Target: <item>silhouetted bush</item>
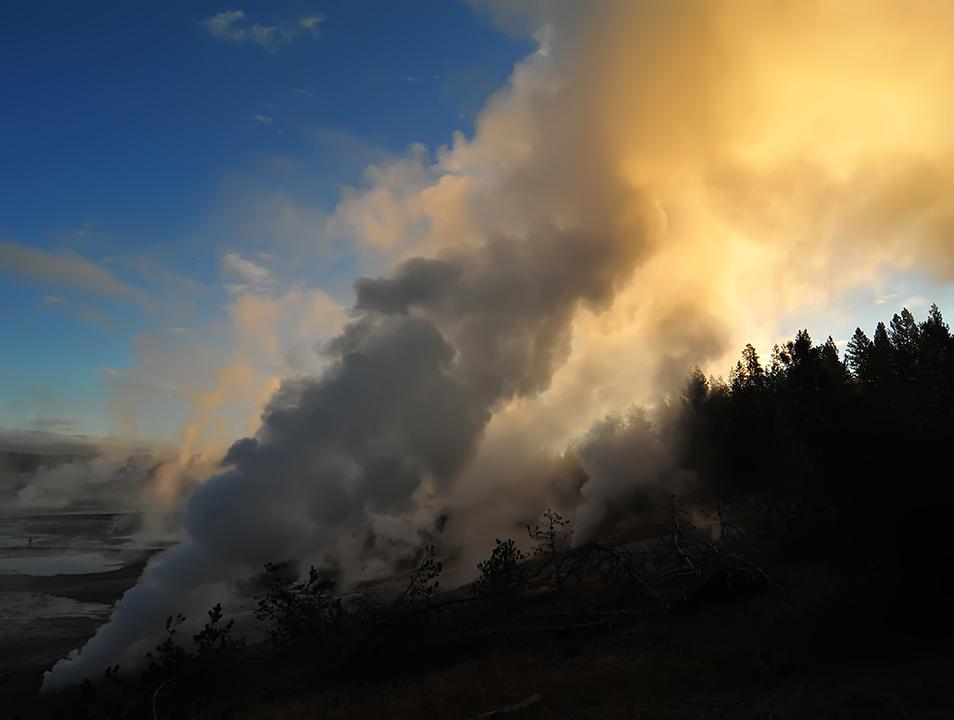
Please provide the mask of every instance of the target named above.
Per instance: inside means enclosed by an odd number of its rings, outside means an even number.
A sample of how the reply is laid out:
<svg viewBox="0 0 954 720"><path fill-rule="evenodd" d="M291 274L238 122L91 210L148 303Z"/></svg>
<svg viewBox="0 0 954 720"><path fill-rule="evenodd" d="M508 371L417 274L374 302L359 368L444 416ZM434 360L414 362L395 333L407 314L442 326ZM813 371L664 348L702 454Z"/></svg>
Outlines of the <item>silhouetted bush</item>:
<svg viewBox="0 0 954 720"><path fill-rule="evenodd" d="M543 526L537 525L532 528L528 525L527 530L531 540L537 543L533 549L533 556L546 558L552 563L557 589L563 591L565 583L565 577L562 564L562 552L572 533L561 529L570 523L557 512L549 508L543 515L544 522Z"/></svg>
<svg viewBox="0 0 954 720"><path fill-rule="evenodd" d="M219 625L223 618L222 604L216 604L208 613L210 619L199 633L195 634L193 638L198 647L198 655L203 656L231 651L243 645L243 641L237 641L230 636L234 625L234 618L223 625Z"/></svg>
<svg viewBox="0 0 954 720"><path fill-rule="evenodd" d="M434 545L427 545L425 550L423 558L412 575L400 599L402 601L418 600L431 597L440 590L440 584L438 579L443 569L442 563L435 560L435 549Z"/></svg>
<svg viewBox="0 0 954 720"><path fill-rule="evenodd" d="M514 540L510 539L503 541L496 539L496 545L489 559L477 564L480 575L474 586L481 593L509 593L526 584L528 577L528 569L526 563L530 557L515 547Z"/></svg>
<svg viewBox="0 0 954 720"><path fill-rule="evenodd" d="M173 675L182 671L187 662L191 659L191 655L176 641L175 636L179 627L186 619L184 615L178 614L174 617L170 616L165 623L166 636L153 652L146 653L149 661L149 671L155 675L164 676Z"/></svg>
<svg viewBox="0 0 954 720"><path fill-rule="evenodd" d="M314 644L327 639L347 623L348 613L341 598L335 591L336 583L331 577L311 567L306 580L296 582L288 578L288 563L267 563L263 580L264 592L257 597L256 617L268 624L271 638L281 645L293 645Z"/></svg>

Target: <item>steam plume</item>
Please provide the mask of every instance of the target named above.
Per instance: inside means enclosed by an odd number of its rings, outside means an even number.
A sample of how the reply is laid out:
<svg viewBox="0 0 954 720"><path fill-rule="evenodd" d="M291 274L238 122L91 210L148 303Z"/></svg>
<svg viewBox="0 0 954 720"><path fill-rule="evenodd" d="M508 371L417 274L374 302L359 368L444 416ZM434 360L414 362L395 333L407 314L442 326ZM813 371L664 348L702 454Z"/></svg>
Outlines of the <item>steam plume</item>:
<svg viewBox="0 0 954 720"><path fill-rule="evenodd" d="M590 5L590 17L565 23L570 4L528 3L528 12L557 13L540 52L518 65L509 86L489 100L471 140L459 136L431 162L419 148L393 166L373 170L369 190L346 193L329 227L398 262L389 274L358 280L351 322L325 348L327 368L320 376L291 379L271 398L256 434L232 445L219 472L193 492L183 516L189 539L153 562L110 620L77 656L56 665L45 687L62 687L142 649L166 615L222 596L231 581L278 557L321 558L337 549L353 529L381 517L412 517L436 495L465 497L485 478L470 461L503 445L501 428L524 424L524 449L581 433L592 420L631 398L669 391L692 364L712 365L744 339L765 340L784 313L821 307L889 267L927 266L943 281L954 273L954 143L949 134L954 53L946 36L954 11L944 3L877 0L799 3L729 0L721 3L622 1ZM583 488L580 518L587 529L596 526L605 501L642 478L633 474L636 431L610 421L593 427L581 455L592 482ZM666 464L647 447L640 457L646 480Z"/></svg>

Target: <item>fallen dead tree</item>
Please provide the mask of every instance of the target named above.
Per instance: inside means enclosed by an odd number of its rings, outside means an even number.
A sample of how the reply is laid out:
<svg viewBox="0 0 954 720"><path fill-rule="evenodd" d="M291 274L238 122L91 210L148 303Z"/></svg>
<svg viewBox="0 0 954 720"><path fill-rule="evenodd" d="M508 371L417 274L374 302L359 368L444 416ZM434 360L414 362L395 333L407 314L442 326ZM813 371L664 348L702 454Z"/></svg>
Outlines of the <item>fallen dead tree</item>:
<svg viewBox="0 0 954 720"><path fill-rule="evenodd" d="M542 695L535 694L519 703L475 716L472 720L492 720L497 718L508 717L515 715L543 701Z"/></svg>

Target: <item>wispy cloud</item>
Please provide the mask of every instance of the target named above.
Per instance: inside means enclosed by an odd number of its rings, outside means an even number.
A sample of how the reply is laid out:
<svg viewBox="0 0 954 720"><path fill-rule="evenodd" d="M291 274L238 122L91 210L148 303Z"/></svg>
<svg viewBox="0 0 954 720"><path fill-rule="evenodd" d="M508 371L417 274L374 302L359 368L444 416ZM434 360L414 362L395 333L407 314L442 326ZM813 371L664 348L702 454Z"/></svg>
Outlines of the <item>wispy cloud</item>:
<svg viewBox="0 0 954 720"><path fill-rule="evenodd" d="M177 396L180 392L180 388L171 385L153 382L135 381L123 381L122 384L125 387L138 389L156 392L164 396L169 397Z"/></svg>
<svg viewBox="0 0 954 720"><path fill-rule="evenodd" d="M106 314L87 303L74 298L68 301L58 295L45 295L39 299L38 306L53 312L64 313L78 321L96 325L110 332L114 332L118 329L116 323Z"/></svg>
<svg viewBox="0 0 954 720"><path fill-rule="evenodd" d="M394 157L384 148L348 130L316 127L304 129L304 134L309 140L322 147L322 151L329 157L333 157L337 167L345 167L350 168L359 167L363 168L372 165L384 164Z"/></svg>
<svg viewBox="0 0 954 720"><path fill-rule="evenodd" d="M897 298L899 296L896 294L885 294L887 295L882 295L875 298L875 304L880 305L884 305Z"/></svg>
<svg viewBox="0 0 954 720"><path fill-rule="evenodd" d="M20 277L29 276L39 281L105 296L115 299L146 303L146 294L143 289L131 286L120 280L112 273L72 251L65 251L61 254L56 254L40 249L9 242L0 242L0 266L12 275ZM45 300L52 303L59 302L59 296L49 295Z"/></svg>
<svg viewBox="0 0 954 720"><path fill-rule="evenodd" d="M62 418L39 418L29 423L32 427L38 430L42 430L56 432L68 432L74 430L78 427L78 423L73 420Z"/></svg>
<svg viewBox="0 0 954 720"><path fill-rule="evenodd" d="M94 234L101 234L99 233L94 233L96 227L102 223L101 219L97 219L84 223L83 226L75 232L78 237L85 238L89 237Z"/></svg>
<svg viewBox="0 0 954 720"><path fill-rule="evenodd" d="M251 43L273 50L289 44L295 39L301 37L321 38L320 25L326 18L321 14L306 15L294 20L280 20L273 25L251 24L246 14L240 10L229 10L208 18L201 22L211 35L217 39L237 45Z"/></svg>
<svg viewBox="0 0 954 720"><path fill-rule="evenodd" d="M298 20L298 26L306 30L317 34L319 31L319 24L326 19L324 15L318 14L317 15L305 16Z"/></svg>
<svg viewBox="0 0 954 720"><path fill-rule="evenodd" d="M269 126L274 122L274 118L261 115L262 114L256 114L251 117L252 119L262 123L267 126Z"/></svg>
<svg viewBox="0 0 954 720"><path fill-rule="evenodd" d="M174 397L180 395L181 388L173 384L155 382L147 380L123 379L126 373L110 367L102 367L98 369L107 377L115 378L114 382L120 387L156 393L166 397Z"/></svg>
<svg viewBox="0 0 954 720"><path fill-rule="evenodd" d="M268 269L242 257L236 253L228 253L222 257L222 268L225 273L239 277L243 280L245 286L259 286L272 283L273 279Z"/></svg>

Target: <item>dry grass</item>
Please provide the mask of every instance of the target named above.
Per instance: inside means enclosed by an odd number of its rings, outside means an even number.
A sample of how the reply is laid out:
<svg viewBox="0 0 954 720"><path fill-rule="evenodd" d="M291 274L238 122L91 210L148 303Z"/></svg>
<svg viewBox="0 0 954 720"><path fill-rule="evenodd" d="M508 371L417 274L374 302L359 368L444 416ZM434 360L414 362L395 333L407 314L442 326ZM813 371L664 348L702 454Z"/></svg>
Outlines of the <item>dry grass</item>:
<svg viewBox="0 0 954 720"><path fill-rule="evenodd" d="M643 718L778 718L834 717L843 718L945 717L926 714L942 707L934 697L950 676L951 662L946 656L899 656L892 654L873 660L835 656L829 629L793 607L780 607L777 600L755 600L734 607L709 610L678 626L649 623L623 630L604 642L576 649L498 648L483 657L447 667L436 667L424 675L402 677L387 685L346 690L307 692L253 705L230 716L238 720L366 720L467 720L484 712L511 705L539 693L545 701L519 714L519 720L599 720Z"/></svg>

